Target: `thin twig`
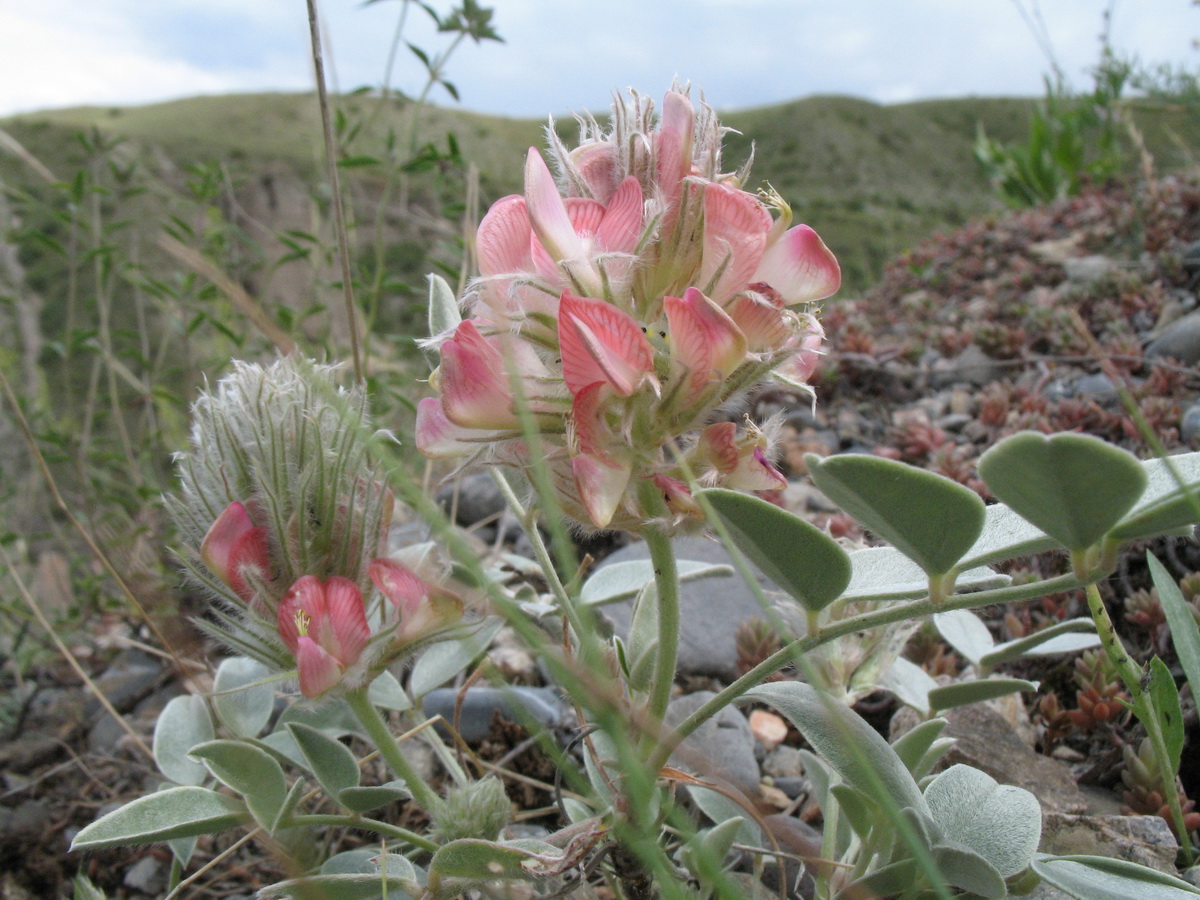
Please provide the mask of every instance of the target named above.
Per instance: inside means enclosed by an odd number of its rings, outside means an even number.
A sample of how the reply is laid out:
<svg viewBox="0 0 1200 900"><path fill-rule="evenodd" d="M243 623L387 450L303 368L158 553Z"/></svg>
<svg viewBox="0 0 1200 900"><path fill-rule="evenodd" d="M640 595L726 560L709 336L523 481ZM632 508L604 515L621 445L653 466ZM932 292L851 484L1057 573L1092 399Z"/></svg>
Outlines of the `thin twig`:
<svg viewBox="0 0 1200 900"><path fill-rule="evenodd" d="M58 635L30 593L24 582L18 574L12 560L4 546L0 543L0 556L22 599L41 625L47 632L64 658L104 708L116 721L148 758L154 759L152 751L126 720L115 708L83 668L74 655Z"/></svg>
<svg viewBox="0 0 1200 900"><path fill-rule="evenodd" d="M327 171L330 184L344 300L347 312L353 364L356 381L364 384L366 374L359 344L358 321L354 297L348 243L332 124L330 117L316 0L307 0L312 58L323 131Z"/></svg>
<svg viewBox="0 0 1200 900"><path fill-rule="evenodd" d="M182 657L153 620L141 602L132 591L103 550L97 545L91 535L74 514L62 495L7 378L0 369L0 386L13 410L15 419L24 437L30 453L48 488L57 507L80 535L95 558L111 578L165 650L170 653L173 664L180 675L186 677L188 673L182 662Z"/></svg>

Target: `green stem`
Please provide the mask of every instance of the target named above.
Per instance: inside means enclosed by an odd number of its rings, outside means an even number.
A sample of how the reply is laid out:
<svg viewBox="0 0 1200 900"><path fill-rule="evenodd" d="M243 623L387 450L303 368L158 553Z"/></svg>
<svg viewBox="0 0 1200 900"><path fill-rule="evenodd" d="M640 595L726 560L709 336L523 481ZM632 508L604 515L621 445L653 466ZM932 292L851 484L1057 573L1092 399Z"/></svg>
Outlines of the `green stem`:
<svg viewBox="0 0 1200 900"><path fill-rule="evenodd" d="M1192 865L1193 854L1176 785L1176 775L1166 743L1166 737L1149 691L1143 687L1144 669L1134 662L1121 641L1097 587L1094 583L1087 588L1088 605L1106 654L1131 696L1131 708L1136 718L1145 728L1152 748L1164 798L1170 811L1173 826L1180 839L1181 849L1186 865Z"/></svg>
<svg viewBox="0 0 1200 900"><path fill-rule="evenodd" d="M657 610L658 640L653 678L647 710L651 721L656 725L663 720L671 695L676 671L680 626L680 585L674 549L669 536L664 528L652 524L644 530L643 534L650 556L655 578ZM664 500L652 481L643 480L639 486L640 499L644 510L652 518L661 518L669 515Z"/></svg>
<svg viewBox="0 0 1200 900"><path fill-rule="evenodd" d="M649 761L650 768L661 767L677 746L703 723L792 660L822 645L845 635L939 612L1021 601L1082 587L1085 583L1072 573L1038 582L957 595L937 601L926 597L909 603L890 605L873 611L826 624L818 635L804 637L791 642L726 687L685 719L658 743ZM1087 581L1096 581L1107 572L1095 572Z"/></svg>
<svg viewBox="0 0 1200 900"><path fill-rule="evenodd" d="M396 742L387 724L375 706L368 698L366 687L348 693L345 698L350 708L366 731L370 739L394 774L403 780L417 803L427 812L433 814L439 807L442 801L433 790L416 772Z"/></svg>
<svg viewBox="0 0 1200 900"><path fill-rule="evenodd" d="M324 825L356 828L371 831L384 836L404 841L420 849L435 853L439 849L439 845L425 837L409 830L379 820L357 816L333 814L292 815L286 822L286 827L320 826Z"/></svg>

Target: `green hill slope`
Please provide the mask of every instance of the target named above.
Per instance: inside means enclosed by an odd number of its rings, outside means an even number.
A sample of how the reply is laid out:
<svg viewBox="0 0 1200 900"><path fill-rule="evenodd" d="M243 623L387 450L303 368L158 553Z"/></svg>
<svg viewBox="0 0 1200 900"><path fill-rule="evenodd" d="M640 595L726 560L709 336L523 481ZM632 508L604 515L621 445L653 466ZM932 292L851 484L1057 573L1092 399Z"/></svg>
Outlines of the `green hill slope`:
<svg viewBox="0 0 1200 900"><path fill-rule="evenodd" d="M752 185L767 181L793 204L798 219L814 225L842 260L848 291L862 291L879 275L885 261L932 232L1000 208L971 153L977 127L1002 140L1019 140L1024 134L1032 100L967 98L885 106L846 97L812 97L786 104L727 113L722 121L739 132L728 137L726 159L734 166L755 146ZM320 127L314 98L300 94L263 94L195 98L133 108L78 108L18 116L1 123L55 170L69 171L70 133L93 128L158 150L180 165L220 160L245 173L275 161L285 161L306 177L313 177L320 154ZM424 141L453 132L465 157L478 166L484 203L520 188L523 154L529 145L542 145L542 122L488 116L428 106L417 113L416 129ZM1200 122L1183 110L1143 104L1131 111L1159 168L1168 171L1193 163L1200 143ZM381 153L386 132L406 133L413 110L401 101L383 103L363 94L338 100L347 128L359 128L354 153ZM559 131L570 140L575 132L570 118L559 122Z"/></svg>

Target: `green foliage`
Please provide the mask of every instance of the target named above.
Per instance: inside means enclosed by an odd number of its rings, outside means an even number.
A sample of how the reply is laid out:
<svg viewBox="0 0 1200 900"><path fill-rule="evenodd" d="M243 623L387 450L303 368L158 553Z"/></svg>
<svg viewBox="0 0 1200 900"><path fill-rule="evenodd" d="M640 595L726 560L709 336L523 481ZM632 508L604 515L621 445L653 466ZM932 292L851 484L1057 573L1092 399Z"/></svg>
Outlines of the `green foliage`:
<svg viewBox="0 0 1200 900"><path fill-rule="evenodd" d="M1035 107L1030 118L1028 137L1024 144L1005 144L988 136L983 124L979 124L974 156L987 174L1001 198L1014 207L1033 206L1076 194L1087 182L1100 183L1115 175L1122 167L1125 152L1117 139L1121 96L1130 79L1130 67L1107 52L1101 64L1095 71L1092 92L1084 95L1073 95L1059 74L1045 79L1045 96Z"/></svg>

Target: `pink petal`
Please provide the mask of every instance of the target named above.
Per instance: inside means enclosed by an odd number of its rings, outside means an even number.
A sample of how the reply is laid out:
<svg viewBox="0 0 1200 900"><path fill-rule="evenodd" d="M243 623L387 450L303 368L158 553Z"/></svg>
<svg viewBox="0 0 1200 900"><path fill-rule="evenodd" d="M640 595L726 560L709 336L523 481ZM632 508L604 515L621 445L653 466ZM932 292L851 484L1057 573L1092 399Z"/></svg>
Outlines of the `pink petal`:
<svg viewBox="0 0 1200 900"><path fill-rule="evenodd" d="M739 291L744 290L759 266L773 221L768 211L752 194L720 184L710 183L705 186L704 203L704 235L702 261L697 283L717 303L722 304Z"/></svg>
<svg viewBox="0 0 1200 900"><path fill-rule="evenodd" d="M281 637L286 647L295 655L301 630L297 621L298 616L304 620L306 632L312 634L314 625L327 617L324 586L316 576L306 574L295 582L280 602L277 615L277 623Z"/></svg>
<svg viewBox="0 0 1200 900"><path fill-rule="evenodd" d="M607 459L611 459L610 453L614 439L611 431L604 420L604 410L614 394L608 382L594 382L581 390L575 395L572 408L572 419L581 454Z"/></svg>
<svg viewBox="0 0 1200 900"><path fill-rule="evenodd" d="M233 550L238 540L254 528L253 524L245 507L241 502L234 501L227 506L209 528L200 545L200 556L205 566L225 583L230 585L233 572L231 561Z"/></svg>
<svg viewBox="0 0 1200 900"><path fill-rule="evenodd" d="M373 561L368 567L368 574L379 590L393 603L402 619L407 618L417 606L429 596L429 586L410 570L399 562L388 558L381 558Z"/></svg>
<svg viewBox="0 0 1200 900"><path fill-rule="evenodd" d="M608 526L625 494L631 475L632 467L630 462L618 463L607 463L593 456L580 455L572 458L571 465L579 500L592 524L599 529Z"/></svg>
<svg viewBox="0 0 1200 900"><path fill-rule="evenodd" d="M466 455L477 451L481 445L478 441L472 442L467 439L473 437L478 438L481 434L479 430L460 427L451 422L445 415L441 400L434 398L424 398L418 403L416 420L415 441L418 451L430 459L453 458Z"/></svg>
<svg viewBox="0 0 1200 900"><path fill-rule="evenodd" d="M721 474L728 474L738 466L739 452L736 441L736 425L732 422L724 421L710 425L703 430L697 442L697 451L701 458Z"/></svg>
<svg viewBox="0 0 1200 900"><path fill-rule="evenodd" d="M235 542L230 554L228 584L245 602L252 602L255 593L247 576L251 573L260 580L265 582L271 580L271 566L269 553L268 530L264 527L256 527L241 535Z"/></svg>
<svg viewBox="0 0 1200 900"><path fill-rule="evenodd" d="M357 585L349 579L339 576L332 576L325 582L325 590L328 627L333 639L333 644L321 639L321 644L345 666L354 665L370 638L370 629L366 618L363 598Z"/></svg>
<svg viewBox="0 0 1200 900"><path fill-rule="evenodd" d="M518 420L515 413L504 360L499 349L481 335L473 320L464 320L456 329L454 337L441 345L441 375L440 388L444 413L451 422L464 428L481 429L502 429L516 427Z"/></svg>
<svg viewBox="0 0 1200 900"><path fill-rule="evenodd" d="M681 481L660 473L653 476L653 482L662 492L668 508L677 515L694 516L703 516L702 508L693 496L687 484Z"/></svg>
<svg viewBox="0 0 1200 900"><path fill-rule="evenodd" d="M839 289L841 281L840 267L834 255L808 225L798 225L788 231L765 252L753 276L753 281L764 281L779 293L787 306L829 297Z"/></svg>
<svg viewBox="0 0 1200 900"><path fill-rule="evenodd" d="M595 200L584 198L566 198L564 202L572 227L577 235L584 237L594 236L598 231L605 215L605 209L604 205Z"/></svg>
<svg viewBox="0 0 1200 900"><path fill-rule="evenodd" d="M480 271L483 276L517 273L531 269L530 244L532 228L526 206L525 198L519 195L510 195L497 201L490 208L478 227L476 239L476 250Z"/></svg>
<svg viewBox="0 0 1200 900"><path fill-rule="evenodd" d="M592 143L582 145L571 151L569 157L572 164L589 191L592 198L604 204L608 204L617 186L620 170L613 146L607 142L597 141Z"/></svg>
<svg viewBox="0 0 1200 900"><path fill-rule="evenodd" d="M733 490L760 491L779 490L787 487L788 483L786 478L767 458L765 453L761 447L755 447L751 453L747 453L740 458L736 469L723 479L722 486Z"/></svg>
<svg viewBox="0 0 1200 900"><path fill-rule="evenodd" d="M757 293L747 293L739 296L728 306L727 311L747 339L747 349L752 352L774 351L782 348L792 336L792 332L781 309Z"/></svg>
<svg viewBox="0 0 1200 900"><path fill-rule="evenodd" d="M564 202L552 175L537 149L529 148L525 170L525 193L528 212L534 232L547 252L556 261L581 259L584 255L580 239L572 224Z"/></svg>
<svg viewBox="0 0 1200 900"><path fill-rule="evenodd" d="M823 327L813 316L806 316L807 331L800 343L800 350L778 368L781 374L796 382L805 383L809 380L819 363L822 355L821 349L825 335Z"/></svg>
<svg viewBox="0 0 1200 900"><path fill-rule="evenodd" d="M629 176L620 185L608 206L597 232L599 244L605 251L621 253L634 253L640 237L643 225L643 198L641 186L636 177Z"/></svg>
<svg viewBox="0 0 1200 900"><path fill-rule="evenodd" d="M715 378L728 377L745 359L747 340L730 317L696 288L689 287L682 298L666 296L664 302L670 336L672 357L680 363L689 374L688 403Z"/></svg>
<svg viewBox="0 0 1200 900"><path fill-rule="evenodd" d="M656 157L658 182L663 191L665 204L668 210L673 210L678 203L681 192L682 179L691 173L692 165L692 148L695 123L695 112L690 100L680 92L672 91L665 95L662 106L661 125L656 138Z"/></svg>
<svg viewBox="0 0 1200 900"><path fill-rule="evenodd" d="M297 647L293 651L297 664L297 672L301 693L308 698L318 697L339 683L344 670L335 658L308 636L298 637Z"/></svg>
<svg viewBox="0 0 1200 900"><path fill-rule="evenodd" d="M630 316L608 303L563 293L559 309L559 340L564 380L573 396L595 382L606 381L620 396L629 397L645 382L653 378L653 349L639 327Z"/></svg>

